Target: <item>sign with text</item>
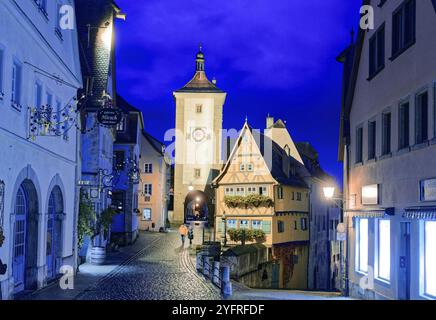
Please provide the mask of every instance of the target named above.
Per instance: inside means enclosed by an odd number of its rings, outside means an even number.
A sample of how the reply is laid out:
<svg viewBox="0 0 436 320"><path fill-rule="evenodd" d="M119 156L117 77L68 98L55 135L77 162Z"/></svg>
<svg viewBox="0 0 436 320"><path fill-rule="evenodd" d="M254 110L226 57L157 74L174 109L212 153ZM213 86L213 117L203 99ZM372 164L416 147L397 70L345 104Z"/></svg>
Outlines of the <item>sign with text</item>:
<svg viewBox="0 0 436 320"><path fill-rule="evenodd" d="M432 179L430 179L424 180L420 182L421 196L421 201L436 201L436 178Z"/></svg>
<svg viewBox="0 0 436 320"><path fill-rule="evenodd" d="M121 122L122 118L122 114L120 110L119 109L111 108L103 108L98 111L97 117L98 121L101 125L108 126L115 126L119 124Z"/></svg>
<svg viewBox="0 0 436 320"><path fill-rule="evenodd" d="M373 185L363 186L362 189L362 204L365 205L375 205L379 204L379 187L378 183Z"/></svg>

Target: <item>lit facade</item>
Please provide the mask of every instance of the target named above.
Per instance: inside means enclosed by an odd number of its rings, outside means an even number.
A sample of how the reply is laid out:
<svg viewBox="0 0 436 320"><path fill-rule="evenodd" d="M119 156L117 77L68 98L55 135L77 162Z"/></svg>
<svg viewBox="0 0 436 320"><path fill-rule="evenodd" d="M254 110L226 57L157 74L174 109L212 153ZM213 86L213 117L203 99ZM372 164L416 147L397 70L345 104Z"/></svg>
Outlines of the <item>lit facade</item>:
<svg viewBox="0 0 436 320"><path fill-rule="evenodd" d="M43 287L58 277L61 266L70 266L74 271L77 264L77 247L75 233L77 213L77 194L76 182L80 177L80 155L78 132L74 125L72 128L59 126L52 135L48 136L49 129L53 124L38 128L39 134L34 135L30 127L31 108L41 110L42 106L51 106L56 113L72 112L71 117L75 117L75 104L73 99L82 85L80 62L78 58L77 33L74 23L74 30L64 30L60 28L58 6L52 1L38 4L34 1L6 1L0 1L0 107L2 114L0 121L0 179L4 183L3 208L0 219L0 224L4 231L5 241L0 249L0 258L7 266L6 274L0 276L1 299L10 299L26 291L31 291ZM41 136L44 131L47 136ZM74 5L74 1L67 2Z"/></svg>
<svg viewBox="0 0 436 320"><path fill-rule="evenodd" d="M352 296L370 299L436 299L435 260L436 190L435 186L436 168L433 161L436 157L435 85L436 81L436 61L433 54L436 49L436 39L433 34L436 27L436 9L431 1L394 0L385 2L365 1L375 8L375 30L365 31L360 29L356 43L352 43L338 58L344 65L344 94L341 125L340 158L344 163L344 195L347 230L347 251L349 291Z"/></svg>

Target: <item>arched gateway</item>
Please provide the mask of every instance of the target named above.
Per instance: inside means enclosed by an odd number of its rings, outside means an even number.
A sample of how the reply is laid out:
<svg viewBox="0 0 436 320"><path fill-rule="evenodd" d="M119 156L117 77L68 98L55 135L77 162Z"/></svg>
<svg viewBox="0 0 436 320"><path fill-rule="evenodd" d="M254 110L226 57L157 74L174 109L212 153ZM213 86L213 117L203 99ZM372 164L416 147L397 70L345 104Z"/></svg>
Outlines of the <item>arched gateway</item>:
<svg viewBox="0 0 436 320"><path fill-rule="evenodd" d="M14 281L14 293L26 290L34 290L37 286L37 263L38 241L38 199L35 186L31 180L24 180L18 189L15 196L14 215L15 219L13 229L14 244L13 249L13 258L12 269Z"/></svg>
<svg viewBox="0 0 436 320"><path fill-rule="evenodd" d="M195 221L208 222L209 212L208 205L208 201L207 197L205 193L201 191L196 190L188 193L185 199L184 206L185 219L185 223L193 222Z"/></svg>

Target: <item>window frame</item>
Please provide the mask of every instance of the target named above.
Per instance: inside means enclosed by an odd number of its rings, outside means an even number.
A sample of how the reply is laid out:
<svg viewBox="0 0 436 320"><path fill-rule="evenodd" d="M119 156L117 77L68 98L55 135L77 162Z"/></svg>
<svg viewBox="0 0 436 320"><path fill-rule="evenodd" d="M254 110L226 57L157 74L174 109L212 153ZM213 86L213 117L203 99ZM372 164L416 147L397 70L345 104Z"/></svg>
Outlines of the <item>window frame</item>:
<svg viewBox="0 0 436 320"><path fill-rule="evenodd" d="M284 191L282 186L278 186L277 189L277 199L279 200L283 200L284 198Z"/></svg>
<svg viewBox="0 0 436 320"><path fill-rule="evenodd" d="M391 251L392 247L391 243L392 233L392 224L390 219L381 218L376 220L377 221L376 226L376 267L377 267L375 276L377 280L381 281L388 284L391 282L392 274L391 269L392 265L391 256ZM384 222L388 222L389 224L389 231L388 250L387 250L389 254L389 274L387 278L382 275L380 275L380 268L381 270L380 263L380 257L382 256L381 243L382 238L381 233L382 229L380 224Z"/></svg>
<svg viewBox="0 0 436 320"><path fill-rule="evenodd" d="M373 120L368 121L368 128L367 132L368 136L368 141L367 146L368 148L367 153L367 157L368 161L371 160L375 160L377 156L377 122L374 118Z"/></svg>
<svg viewBox="0 0 436 320"><path fill-rule="evenodd" d="M22 86L23 80L22 82L23 74L23 65L18 59L14 58L13 60L12 67L12 74L11 81L12 79L11 98L11 103L12 107L19 111L21 111Z"/></svg>
<svg viewBox="0 0 436 320"><path fill-rule="evenodd" d="M386 53L385 52L386 47L385 42L385 23L383 23L374 33L369 40L369 73L368 80L371 80L385 68ZM379 60L382 60L381 64Z"/></svg>
<svg viewBox="0 0 436 320"><path fill-rule="evenodd" d="M421 290L424 297L430 298L432 299L436 299L436 292L430 294L427 290L427 285L428 287L427 280L427 259L428 261L427 253L427 249L429 249L429 252L434 252L434 243L432 247L431 245L427 245L427 225L428 223L435 224L434 228L436 228L436 221L432 220L424 220L426 221L422 221L422 238L423 242L422 251L423 258L422 263L422 290ZM434 270L430 270L429 273L435 272L434 271ZM436 256L436 253L433 254Z"/></svg>
<svg viewBox="0 0 436 320"><path fill-rule="evenodd" d="M392 14L392 35L391 52L391 56L390 61L393 61L401 55L416 43L416 21L417 23L416 14L416 0L404 0L397 8ZM405 38L407 32L405 28L406 24L406 8L408 3L413 3L413 12L411 26L412 30L411 39L407 43ZM398 31L397 40L395 37L395 33L397 29L396 22L396 17L399 13L401 18L400 24L400 28ZM396 41L398 41L398 48L396 48Z"/></svg>
<svg viewBox="0 0 436 320"><path fill-rule="evenodd" d="M357 273L364 274L364 275L368 274L369 262L369 229L370 229L369 225L370 219L368 218L355 218L356 220L356 231L355 252L355 270ZM361 268L361 230L361 225L362 221L366 221L367 225L366 231L367 235L366 239L367 241L366 245L367 249L366 256L367 263L366 270L362 269Z"/></svg>
<svg viewBox="0 0 436 320"><path fill-rule="evenodd" d="M419 145L425 143L429 140L429 114L430 116L429 109L430 95L428 90L424 89L416 94L415 99L415 145ZM420 103L423 96L426 96L426 105ZM425 107L425 122L423 117L424 113L424 105Z"/></svg>
<svg viewBox="0 0 436 320"><path fill-rule="evenodd" d="M410 147L410 103L409 99L402 101L399 103L398 112L398 150L402 150ZM408 111L407 112L407 122L403 117L403 108ZM402 126L402 122L404 122L404 129ZM407 109L404 108L407 106Z"/></svg>
<svg viewBox="0 0 436 320"><path fill-rule="evenodd" d="M153 164L151 163L144 163L144 174L152 174L153 172Z"/></svg>
<svg viewBox="0 0 436 320"><path fill-rule="evenodd" d="M145 221L152 221L152 208L143 208L142 213L142 219L140 220ZM145 218L145 211L148 210L149 212L149 218Z"/></svg>
<svg viewBox="0 0 436 320"><path fill-rule="evenodd" d="M383 156L390 155L392 152L392 112L389 110L382 113L382 154Z"/></svg>
<svg viewBox="0 0 436 320"><path fill-rule="evenodd" d="M358 164L363 163L363 125L360 125L356 127L356 136L355 155L355 164Z"/></svg>

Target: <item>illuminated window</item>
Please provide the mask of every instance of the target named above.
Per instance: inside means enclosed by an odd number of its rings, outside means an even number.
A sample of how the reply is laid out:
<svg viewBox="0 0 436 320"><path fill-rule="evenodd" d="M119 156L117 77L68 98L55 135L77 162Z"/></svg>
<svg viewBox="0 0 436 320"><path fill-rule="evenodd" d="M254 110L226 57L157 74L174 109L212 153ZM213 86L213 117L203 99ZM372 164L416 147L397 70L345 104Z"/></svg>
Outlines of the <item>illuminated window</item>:
<svg viewBox="0 0 436 320"><path fill-rule="evenodd" d="M258 193L257 192L256 187L248 187L247 190L247 195L254 194Z"/></svg>
<svg viewBox="0 0 436 320"><path fill-rule="evenodd" d="M147 221L147 220L151 220L152 216L151 218L151 212L152 212L151 208L145 208L144 210L143 208L143 213L142 220Z"/></svg>
<svg viewBox="0 0 436 320"><path fill-rule="evenodd" d="M262 225L262 220L253 220L252 223L252 229L261 230L262 230L263 226Z"/></svg>
<svg viewBox="0 0 436 320"><path fill-rule="evenodd" d="M230 187L226 187L225 190L225 195L228 196L233 196L234 194L234 189Z"/></svg>
<svg viewBox="0 0 436 320"><path fill-rule="evenodd" d="M425 241L424 258L425 262L424 269L424 290L425 294L436 298L436 272L435 274L436 266L436 252L435 248L436 244L436 221L425 221Z"/></svg>
<svg viewBox="0 0 436 320"><path fill-rule="evenodd" d="M232 219L228 219L230 220L227 220L227 228L230 229L237 229L237 220Z"/></svg>
<svg viewBox="0 0 436 320"><path fill-rule="evenodd" d="M245 188L243 187L237 187L236 190L236 195L239 196L245 196Z"/></svg>
<svg viewBox="0 0 436 320"><path fill-rule="evenodd" d="M249 221L247 220L241 220L240 223L240 229L249 229Z"/></svg>
<svg viewBox="0 0 436 320"><path fill-rule="evenodd" d="M378 278L388 281L390 280L390 224L390 220L378 220L378 234L377 238L378 242L378 275L377 273Z"/></svg>
<svg viewBox="0 0 436 320"><path fill-rule="evenodd" d="M368 273L368 231L369 233L368 224L368 219L356 219L357 226L356 249L356 270L364 273Z"/></svg>

